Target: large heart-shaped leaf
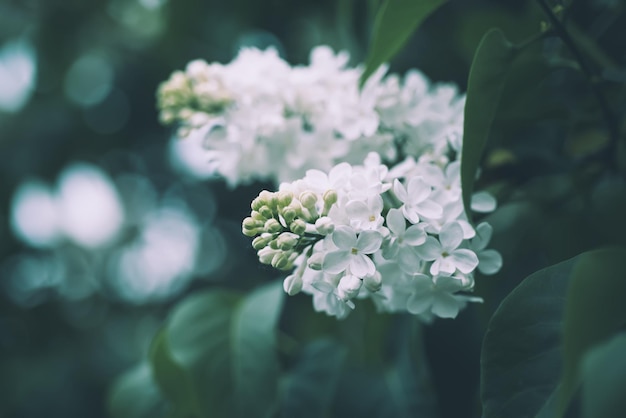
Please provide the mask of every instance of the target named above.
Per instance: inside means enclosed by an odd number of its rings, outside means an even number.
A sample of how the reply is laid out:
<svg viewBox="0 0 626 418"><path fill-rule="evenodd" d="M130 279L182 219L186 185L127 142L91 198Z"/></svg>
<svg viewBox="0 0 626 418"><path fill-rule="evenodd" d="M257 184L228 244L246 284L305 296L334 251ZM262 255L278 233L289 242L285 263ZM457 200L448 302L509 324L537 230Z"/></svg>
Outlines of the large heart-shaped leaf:
<svg viewBox="0 0 626 418"><path fill-rule="evenodd" d="M158 380L170 399L186 402L197 400L201 415L215 417L263 417L271 415L276 407L277 389L279 370L275 349L275 328L282 305L284 292L281 283L276 282L261 288L246 296L232 291L214 290L192 296L176 307L166 326L167 344L169 350L160 350L161 356L170 354L171 360L164 360L154 355L152 359L154 369L161 372ZM183 376L171 364L179 365L185 373L189 374L196 396L183 397L173 381L163 385L163 380ZM181 408L192 412L196 408L192 405ZM184 380L179 380L179 384L184 384ZM166 368L162 363L169 364Z"/></svg>
<svg viewBox="0 0 626 418"><path fill-rule="evenodd" d="M481 392L484 418L512 418L533 417L540 411L557 386L561 371L562 356L561 337L563 310L570 273L577 259L571 259L532 274L507 296L493 315L484 339L481 357Z"/></svg>
<svg viewBox="0 0 626 418"><path fill-rule="evenodd" d="M445 0L385 0L378 12L375 20L372 39L364 71L361 77L361 86L375 72L380 65L388 61L401 50L412 34L427 17L445 2Z"/></svg>
<svg viewBox="0 0 626 418"><path fill-rule="evenodd" d="M515 51L512 45L499 29L492 29L484 35L476 50L470 70L464 116L464 134L461 161L461 178L463 201L467 216L471 216L470 206L476 175L496 112L508 71L515 57Z"/></svg>

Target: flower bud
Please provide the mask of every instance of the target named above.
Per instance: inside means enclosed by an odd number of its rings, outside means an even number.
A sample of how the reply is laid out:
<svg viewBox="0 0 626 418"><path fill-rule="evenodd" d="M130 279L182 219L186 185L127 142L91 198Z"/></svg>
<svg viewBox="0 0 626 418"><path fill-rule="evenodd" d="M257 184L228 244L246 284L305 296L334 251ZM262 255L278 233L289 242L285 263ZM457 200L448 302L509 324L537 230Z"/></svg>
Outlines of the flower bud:
<svg viewBox="0 0 626 418"><path fill-rule="evenodd" d="M282 225L275 219L271 218L272 219L269 219L265 222L264 227L265 231L271 233L277 233L282 231L283 229Z"/></svg>
<svg viewBox="0 0 626 418"><path fill-rule="evenodd" d="M278 206L279 208L283 208L287 206L292 202L293 198L293 193L288 191L281 191L276 193L276 197Z"/></svg>
<svg viewBox="0 0 626 418"><path fill-rule="evenodd" d="M260 207L264 206L264 202L258 197L254 199L253 200L251 203L251 209L255 211L257 211L261 208Z"/></svg>
<svg viewBox="0 0 626 418"><path fill-rule="evenodd" d="M276 268L280 270L287 270L292 267L292 263L289 257L294 253L290 252L277 252L272 259L271 262L272 267Z"/></svg>
<svg viewBox="0 0 626 418"><path fill-rule="evenodd" d="M269 218L264 217L262 214L257 211L252 210L254 211L251 212L251 217L255 220L260 221L258 222L263 223Z"/></svg>
<svg viewBox="0 0 626 418"><path fill-rule="evenodd" d="M274 257L279 251L277 250L272 249L268 247L265 247L257 252L257 254L261 263L266 264L271 264L272 261Z"/></svg>
<svg viewBox="0 0 626 418"><path fill-rule="evenodd" d="M298 242L299 236L295 234L287 232L282 232L277 239L278 245L281 250L291 250L296 246Z"/></svg>
<svg viewBox="0 0 626 418"><path fill-rule="evenodd" d="M296 212L293 208L287 207L285 208L284 208L281 214L286 223L289 224L297 217L297 213Z"/></svg>
<svg viewBox="0 0 626 418"><path fill-rule="evenodd" d="M246 217L242 222L242 226L244 230L250 230L258 228L263 225L263 224L254 219L250 217Z"/></svg>
<svg viewBox="0 0 626 418"><path fill-rule="evenodd" d="M325 192L324 192L323 196L324 204L330 206L336 203L338 199L338 196L336 191L332 189L330 189Z"/></svg>
<svg viewBox="0 0 626 418"><path fill-rule="evenodd" d="M273 217L273 212L268 206L264 205L258 209L258 211L265 219L269 219Z"/></svg>
<svg viewBox="0 0 626 418"><path fill-rule="evenodd" d="M259 197L263 203L263 205L265 205L271 208L272 209L276 208L277 201L276 196L276 194L268 191L264 190L260 192Z"/></svg>
<svg viewBox="0 0 626 418"><path fill-rule="evenodd" d="M377 292L381 289L382 285L382 276L377 270L374 275L370 276L367 276L363 278L363 283L367 290L373 293Z"/></svg>
<svg viewBox="0 0 626 418"><path fill-rule="evenodd" d="M301 219L295 219L290 225L290 230L295 234L300 236L304 234L306 231L306 222Z"/></svg>
<svg viewBox="0 0 626 418"><path fill-rule="evenodd" d="M302 205L303 206L308 209L314 208L317 202L317 197L314 192L306 191L300 194L299 199Z"/></svg>
<svg viewBox="0 0 626 418"><path fill-rule="evenodd" d="M339 297L344 300L353 298L357 296L363 283L361 279L355 276L351 275L347 275L342 277L337 288Z"/></svg>
<svg viewBox="0 0 626 418"><path fill-rule="evenodd" d="M280 250L280 248L279 243L277 239L272 239L274 240L269 241L268 245L271 249L276 250Z"/></svg>
<svg viewBox="0 0 626 418"><path fill-rule="evenodd" d="M303 281L301 275L297 274L293 274L286 277L283 283L283 287L285 291L288 295L292 296L298 293L302 290L303 285Z"/></svg>
<svg viewBox="0 0 626 418"><path fill-rule="evenodd" d="M264 233L259 236L258 236L252 241L252 245L254 249L258 251L267 246L272 237L272 235L265 233Z"/></svg>
<svg viewBox="0 0 626 418"><path fill-rule="evenodd" d="M318 271L322 270L324 257L324 253L317 252L313 254L309 258L307 262L308 267L312 269L312 270L316 270Z"/></svg>
<svg viewBox="0 0 626 418"><path fill-rule="evenodd" d="M315 227L318 233L322 235L326 235L331 234L334 230L334 222L328 217L325 216L320 218L315 222Z"/></svg>

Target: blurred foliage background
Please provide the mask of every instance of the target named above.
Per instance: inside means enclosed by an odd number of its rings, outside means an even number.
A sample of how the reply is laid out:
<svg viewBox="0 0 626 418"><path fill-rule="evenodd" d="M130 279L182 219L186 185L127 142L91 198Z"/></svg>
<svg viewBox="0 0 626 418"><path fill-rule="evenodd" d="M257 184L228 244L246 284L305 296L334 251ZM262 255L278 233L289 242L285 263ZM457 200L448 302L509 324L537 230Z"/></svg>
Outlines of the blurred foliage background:
<svg viewBox="0 0 626 418"><path fill-rule="evenodd" d="M378 0L254 1L80 0L1 0L0 5L0 314L0 417L105 417L107 392L114 378L144 357L151 340L173 304L194 290L214 286L249 289L278 276L277 272L259 265L250 244L240 231L240 223L259 190L269 185L255 184L233 190L203 173L201 156L186 154L184 144L172 143L170 129L158 125L154 94L159 83L193 59L229 62L241 46L275 47L292 64L307 62L310 49L320 43L350 51L354 66L364 60ZM471 306L454 321L439 320L425 329L426 350L441 417L478 416L479 351L487 321L504 296L529 273L599 245L625 243L623 214L626 210L623 178L605 174L607 133L585 79L554 38L537 44L525 67L509 76L487 154L481 183L499 196L501 206L489 219L495 230L493 246L501 252L506 263L498 276L477 279L477 294L486 299L482 306ZM434 81L452 81L464 90L473 53L482 35L491 27L500 27L510 40L518 43L540 32L544 17L534 1L465 0L449 2L428 19L391 64L392 73L418 67ZM568 12L567 26L601 75L620 131L626 106L626 47L626 5L618 0L574 1ZM47 219L45 207L53 199L63 201L65 222ZM313 335L342 325L311 312ZM309 298L288 298L286 313L312 311ZM554 57L535 63L533 56ZM289 331L294 325L287 320L282 326Z"/></svg>

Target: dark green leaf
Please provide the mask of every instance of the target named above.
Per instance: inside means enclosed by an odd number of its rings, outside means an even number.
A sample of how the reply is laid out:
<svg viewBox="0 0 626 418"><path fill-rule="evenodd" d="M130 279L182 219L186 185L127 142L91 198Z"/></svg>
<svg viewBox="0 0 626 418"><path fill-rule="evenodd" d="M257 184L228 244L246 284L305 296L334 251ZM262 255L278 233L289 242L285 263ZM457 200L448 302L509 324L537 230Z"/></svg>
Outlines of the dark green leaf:
<svg viewBox="0 0 626 418"><path fill-rule="evenodd" d="M361 77L361 86L375 72L380 65L388 61L401 50L412 34L427 17L445 2L445 0L386 0L378 11L374 25L372 40L364 71Z"/></svg>
<svg viewBox="0 0 626 418"><path fill-rule="evenodd" d="M476 175L495 115L497 110L507 73L515 56L514 50L512 46L499 29L492 29L484 35L475 53L470 70L464 118L464 135L461 162L461 179L464 205L467 215L471 217L470 204Z"/></svg>
<svg viewBox="0 0 626 418"><path fill-rule="evenodd" d="M170 351L167 339L166 330L162 329L155 337L150 348L149 359L152 367L154 378L161 390L173 404L178 414L183 415L198 416L200 413L198 405L196 389L192 383L190 374L177 363L173 359Z"/></svg>
<svg viewBox="0 0 626 418"><path fill-rule="evenodd" d="M182 366L192 377L204 415L215 417L262 417L270 415L275 406L278 375L278 366L275 350L275 326L281 309L284 294L281 283L277 282L261 288L247 296L228 291L212 291L192 296L176 308L167 325L167 337L171 354L174 361Z"/></svg>
<svg viewBox="0 0 626 418"><path fill-rule="evenodd" d="M621 334L608 342L590 350L585 356L581 369L583 385L582 389L583 409L583 417L588 418L622 418L626 409L626 399L624 392L626 385L626 335Z"/></svg>
<svg viewBox="0 0 626 418"><path fill-rule="evenodd" d="M560 402L560 412L564 411L568 404L570 399L578 384L579 366L584 355L590 348L608 338L626 324L626 304L623 299L626 294L626 249L615 248L592 251L581 255L572 273L571 283L568 291L564 323L564 365L562 387Z"/></svg>
<svg viewBox="0 0 626 418"><path fill-rule="evenodd" d="M328 416L339 378L343 369L343 365L347 352L346 348L329 339L315 341L306 346L301 354L300 358L294 369L288 377L284 392L284 399L282 409L282 416L286 417L313 418L322 418Z"/></svg>
<svg viewBox="0 0 626 418"><path fill-rule="evenodd" d="M152 372L148 364L143 363L125 373L117 379L113 386L109 395L108 405L109 409L109 415L114 418L156 418L165 417L166 403L153 379Z"/></svg>
<svg viewBox="0 0 626 418"><path fill-rule="evenodd" d="M576 262L574 258L539 271L529 276L505 298L491 319L483 344L481 359L481 393L484 418L510 418L533 417L542 409L558 384L562 362L561 335L565 296L571 271Z"/></svg>

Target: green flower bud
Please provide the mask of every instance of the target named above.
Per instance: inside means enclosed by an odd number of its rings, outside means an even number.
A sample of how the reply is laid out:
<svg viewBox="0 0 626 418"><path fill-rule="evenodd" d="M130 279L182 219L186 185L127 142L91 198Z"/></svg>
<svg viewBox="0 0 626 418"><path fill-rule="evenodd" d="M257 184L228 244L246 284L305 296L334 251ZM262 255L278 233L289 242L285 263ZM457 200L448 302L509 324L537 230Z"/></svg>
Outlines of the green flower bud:
<svg viewBox="0 0 626 418"><path fill-rule="evenodd" d="M280 246L278 240L276 239L270 240L268 244L270 248L276 250L280 250Z"/></svg>
<svg viewBox="0 0 626 418"><path fill-rule="evenodd" d="M338 196L336 191L332 189L330 189L325 192L324 192L323 196L324 204L330 206L336 203L338 199Z"/></svg>
<svg viewBox="0 0 626 418"><path fill-rule="evenodd" d="M269 219L265 222L264 227L265 231L271 233L277 233L282 231L283 230L283 226L275 219L271 218L272 219Z"/></svg>
<svg viewBox="0 0 626 418"><path fill-rule="evenodd" d="M293 195L291 192L287 191L281 191L276 193L277 203L279 208L283 208L287 206L291 203L293 199Z"/></svg>
<svg viewBox="0 0 626 418"><path fill-rule="evenodd" d="M282 232L279 236L276 241L277 241L280 249L283 250L291 250L296 246L298 242L299 236L295 234L287 232Z"/></svg>
<svg viewBox="0 0 626 418"><path fill-rule="evenodd" d="M315 222L315 227L318 233L322 235L326 235L331 234L334 230L334 222L328 217L325 216L320 218Z"/></svg>
<svg viewBox="0 0 626 418"><path fill-rule="evenodd" d="M264 223L268 218L264 217L262 214L257 211L254 211L254 209L251 213L251 217L256 220L260 222L260 223Z"/></svg>
<svg viewBox="0 0 626 418"><path fill-rule="evenodd" d="M283 287L285 291L288 295L292 296L298 293L302 290L303 285L303 281L301 275L297 274L294 274L287 276L283 283Z"/></svg>
<svg viewBox="0 0 626 418"><path fill-rule="evenodd" d="M309 268L319 271L322 270L324 257L324 253L315 253L308 259L307 264Z"/></svg>
<svg viewBox="0 0 626 418"><path fill-rule="evenodd" d="M314 192L307 191L300 194L299 199L302 205L303 206L308 209L314 208L317 202L317 196Z"/></svg>
<svg viewBox="0 0 626 418"><path fill-rule="evenodd" d="M272 261L275 256L280 253L280 251L269 248L270 247L265 247L257 252L257 254L261 263L266 264L271 264Z"/></svg>
<svg viewBox="0 0 626 418"><path fill-rule="evenodd" d="M293 253L289 252L277 252L272 259L271 264L274 268L281 270L287 270L291 268L292 264L289 256Z"/></svg>
<svg viewBox="0 0 626 418"><path fill-rule="evenodd" d="M306 223L304 220L300 219L295 219L290 225L289 227L291 231L292 232L297 235L301 236L302 235L306 232Z"/></svg>
<svg viewBox="0 0 626 418"><path fill-rule="evenodd" d="M254 199L253 200L251 204L251 209L255 211L258 211L263 205L264 207L264 202L258 197Z"/></svg>
<svg viewBox="0 0 626 418"><path fill-rule="evenodd" d="M281 214L286 223L289 224L295 220L297 216L296 212L293 208L287 207L283 209Z"/></svg>
<svg viewBox="0 0 626 418"><path fill-rule="evenodd" d="M251 217L247 217L243 220L242 225L243 229L248 230L256 229L262 226L264 224L260 222L259 222Z"/></svg>
<svg viewBox="0 0 626 418"><path fill-rule="evenodd" d="M371 292L377 292L381 289L382 285L382 277L381 275L377 270L373 276L367 276L363 278L363 284L366 288L368 290Z"/></svg>
<svg viewBox="0 0 626 418"><path fill-rule="evenodd" d="M273 212L268 206L264 205L258 209L258 211L264 218L268 219L273 218L274 213Z"/></svg>

